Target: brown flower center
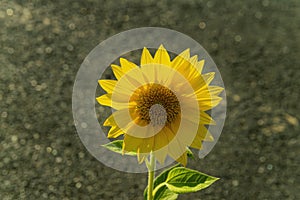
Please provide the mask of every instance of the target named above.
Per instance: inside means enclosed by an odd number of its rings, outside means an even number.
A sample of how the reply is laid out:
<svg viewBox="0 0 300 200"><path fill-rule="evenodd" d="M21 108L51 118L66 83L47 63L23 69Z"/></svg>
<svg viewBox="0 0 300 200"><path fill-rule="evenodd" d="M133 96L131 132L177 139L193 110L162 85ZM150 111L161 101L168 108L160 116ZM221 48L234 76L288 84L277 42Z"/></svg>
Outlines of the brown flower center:
<svg viewBox="0 0 300 200"><path fill-rule="evenodd" d="M138 119L144 122L147 124L151 123L153 126L160 125L168 124L174 121L177 116L180 112L180 105L178 100L175 94L169 89L159 84L151 83L152 84L147 84L140 87L134 92L130 99L130 102L135 102L136 106L134 112L134 114L138 116Z"/></svg>

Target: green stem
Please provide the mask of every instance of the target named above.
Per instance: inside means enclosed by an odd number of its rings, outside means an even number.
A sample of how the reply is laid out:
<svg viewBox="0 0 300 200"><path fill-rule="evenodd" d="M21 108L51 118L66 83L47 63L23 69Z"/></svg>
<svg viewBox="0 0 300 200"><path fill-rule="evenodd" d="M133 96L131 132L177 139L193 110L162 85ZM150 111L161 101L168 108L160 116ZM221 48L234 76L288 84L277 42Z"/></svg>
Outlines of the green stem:
<svg viewBox="0 0 300 200"><path fill-rule="evenodd" d="M155 162L155 157L152 151L150 154L150 162L148 166L148 191L147 200L153 200L153 194L154 178Z"/></svg>

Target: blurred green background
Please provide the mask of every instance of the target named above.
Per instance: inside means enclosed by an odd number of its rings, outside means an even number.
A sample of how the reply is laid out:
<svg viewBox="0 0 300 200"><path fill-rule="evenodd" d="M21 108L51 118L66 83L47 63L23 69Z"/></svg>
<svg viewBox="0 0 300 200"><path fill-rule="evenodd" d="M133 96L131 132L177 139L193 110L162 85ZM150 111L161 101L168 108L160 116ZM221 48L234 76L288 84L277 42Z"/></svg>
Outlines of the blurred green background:
<svg viewBox="0 0 300 200"><path fill-rule="evenodd" d="M130 0L122 1L34 1L0 0L0 101L0 199L86 199L123 200L142 199L143 190L146 185L146 174L131 174L120 172L105 166L90 155L81 142L74 127L71 106L72 87L78 69L86 56L98 43L119 32L133 28L147 26L156 26L170 28L188 35L198 41L210 54L219 68L226 87L228 106L228 112L225 126L219 141L211 153L204 159L190 162L187 166L221 178L218 182L201 192L181 195L179 199L248 199L293 200L300 199L300 145L299 139L300 41L300 1L296 0L281 1L277 0L232 1L202 0L174 1L153 1L149 0L137 1Z"/></svg>

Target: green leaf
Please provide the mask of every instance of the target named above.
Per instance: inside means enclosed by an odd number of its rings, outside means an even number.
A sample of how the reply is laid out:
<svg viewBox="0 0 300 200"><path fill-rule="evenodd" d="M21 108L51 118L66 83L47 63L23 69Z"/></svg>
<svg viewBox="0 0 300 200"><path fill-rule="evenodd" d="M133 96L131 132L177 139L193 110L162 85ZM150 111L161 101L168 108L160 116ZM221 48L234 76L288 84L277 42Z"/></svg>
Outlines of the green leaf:
<svg viewBox="0 0 300 200"><path fill-rule="evenodd" d="M167 180L169 172L172 170L181 166L181 164L177 164L165 170L155 178L154 183L154 190L155 188L156 187Z"/></svg>
<svg viewBox="0 0 300 200"><path fill-rule="evenodd" d="M178 194L174 193L167 188L165 184L164 184L168 176L168 173L173 169L180 166L180 164L177 164L169 168L164 171L159 175L155 178L154 183L154 192L155 190L154 196L154 200L176 200L178 196ZM144 199L146 200L147 198L148 190L148 186L147 186L144 191Z"/></svg>
<svg viewBox="0 0 300 200"><path fill-rule="evenodd" d="M115 140L111 142L103 145L102 146L114 152L121 154L123 154L122 148L123 144L123 140ZM135 152L124 152L125 155L135 156L138 154Z"/></svg>
<svg viewBox="0 0 300 200"><path fill-rule="evenodd" d="M176 200L178 196L179 195L171 191L166 187L168 186L163 185L165 186L160 187L155 193L154 196L154 200Z"/></svg>
<svg viewBox="0 0 300 200"><path fill-rule="evenodd" d="M213 183L219 179L220 178L213 177L200 172L183 167L179 167L172 169L168 174L168 176L165 182L165 184L171 192L178 193L178 194L185 193L195 192L203 189L209 186Z"/></svg>

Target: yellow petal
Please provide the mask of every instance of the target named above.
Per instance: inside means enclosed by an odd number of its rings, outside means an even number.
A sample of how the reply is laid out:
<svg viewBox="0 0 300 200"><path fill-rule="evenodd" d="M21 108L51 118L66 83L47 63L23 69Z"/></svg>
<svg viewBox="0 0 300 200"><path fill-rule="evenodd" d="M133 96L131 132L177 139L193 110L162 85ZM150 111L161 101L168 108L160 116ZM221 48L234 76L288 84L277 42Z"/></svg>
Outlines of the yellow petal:
<svg viewBox="0 0 300 200"><path fill-rule="evenodd" d="M174 87L179 83L183 82L184 78L181 74L177 71L176 70L164 65L153 63L151 64L149 64L141 66L140 71L142 71L143 75L145 78L143 79L147 82L145 83L157 83L169 88L172 90L171 85ZM182 84L184 84L188 83L186 80L186 82Z"/></svg>
<svg viewBox="0 0 300 200"><path fill-rule="evenodd" d="M208 86L214 78L215 73L214 72L210 72L210 73L203 74L197 73L199 74L194 73L194 76L189 76L189 82L192 86L196 93L199 91L203 90L207 90L208 88Z"/></svg>
<svg viewBox="0 0 300 200"><path fill-rule="evenodd" d="M201 77L201 72L202 68L200 71L197 67L198 63L198 56L193 56L192 58L188 57L190 56L189 49L186 50L180 54L172 61L171 66L179 72L191 83L192 87L200 87L197 85L202 84L203 84L204 80Z"/></svg>
<svg viewBox="0 0 300 200"><path fill-rule="evenodd" d="M160 46L156 52L154 58L154 63L162 64L165 65L169 66L170 64L170 57L168 53L164 47L162 46L164 45L160 45Z"/></svg>
<svg viewBox="0 0 300 200"><path fill-rule="evenodd" d="M153 63L153 59L149 51L146 47L144 47L141 58L140 65L143 65Z"/></svg>
<svg viewBox="0 0 300 200"><path fill-rule="evenodd" d="M181 122L181 114L179 114L176 118L172 124L171 122L170 128L173 133L177 133L178 130ZM171 139L172 141L172 138Z"/></svg>
<svg viewBox="0 0 300 200"><path fill-rule="evenodd" d="M176 57L175 58L171 63L171 66L176 69L180 68L183 64L188 64L187 61L189 61L190 55L190 49L187 49L181 53Z"/></svg>
<svg viewBox="0 0 300 200"><path fill-rule="evenodd" d="M200 90L207 89L208 86L206 82L203 78L201 74L200 73L197 75L189 78L191 79L188 80L191 86L193 87L194 91L198 91Z"/></svg>
<svg viewBox="0 0 300 200"><path fill-rule="evenodd" d="M150 153L152 150L153 149L154 137L152 136L153 137L143 138L139 138L143 141L140 143L139 150L140 148L140 153Z"/></svg>
<svg viewBox="0 0 300 200"><path fill-rule="evenodd" d="M130 71L124 72L124 69L116 65L112 65L112 68L115 74L115 75L118 79L118 81L112 80L102 80L98 83L104 86L102 87L108 90L107 91L113 90L113 91L109 93L114 93L113 97L113 101L128 102L130 95L139 87L145 82L144 79L143 74L140 69L140 68L136 67ZM129 70L129 66L128 68L125 70ZM127 62L123 60L122 62Z"/></svg>
<svg viewBox="0 0 300 200"><path fill-rule="evenodd" d="M198 56L196 55L192 57L189 59L189 61L192 66L196 66L198 62Z"/></svg>
<svg viewBox="0 0 300 200"><path fill-rule="evenodd" d="M211 72L207 73L202 75L202 76L207 85L209 85L214 78L215 74L215 72Z"/></svg>
<svg viewBox="0 0 300 200"><path fill-rule="evenodd" d="M116 78L117 79L119 80L124 74L124 73L121 68L120 66L112 64L111 67Z"/></svg>
<svg viewBox="0 0 300 200"><path fill-rule="evenodd" d="M201 149L202 147L202 142L205 141L211 142L215 140L214 139L212 135L206 127L202 125L199 125L199 127L196 135L191 145L190 146L190 147L198 149Z"/></svg>
<svg viewBox="0 0 300 200"><path fill-rule="evenodd" d="M130 152L132 151L137 152L137 158L139 163L142 163L148 154L151 150L152 147L151 142L153 142L153 138L148 139L143 139L131 136L127 134L125 134L124 137L123 146L122 151L123 149L123 153Z"/></svg>
<svg viewBox="0 0 300 200"><path fill-rule="evenodd" d="M199 125L199 127L196 135L191 145L190 146L190 147L198 149L201 149L202 147L202 142L205 138L207 134L208 130L207 129L204 125Z"/></svg>
<svg viewBox="0 0 300 200"><path fill-rule="evenodd" d="M179 142L177 146L173 145L169 145L168 150L169 152L168 153L170 156L171 157L175 160L177 161L177 159L179 159L186 151L186 147L183 147ZM178 161L179 162L183 164L185 163L181 161L182 162ZM175 139L177 140L176 137Z"/></svg>
<svg viewBox="0 0 300 200"><path fill-rule="evenodd" d="M149 64L141 66L141 71L142 71L144 76L148 83L151 83L156 82L156 81L158 77L158 71L156 70L157 66L158 65L152 64Z"/></svg>
<svg viewBox="0 0 300 200"><path fill-rule="evenodd" d="M212 135L208 130L204 139L204 141L209 141L210 142L214 141L214 139Z"/></svg>
<svg viewBox="0 0 300 200"><path fill-rule="evenodd" d="M118 126L118 127L126 132L126 129L131 122L132 124L132 120L130 116L129 112L127 108L119 110L113 112L112 116L114 117L109 117L106 121L107 123Z"/></svg>
<svg viewBox="0 0 300 200"><path fill-rule="evenodd" d="M205 60L199 60L201 61L197 62L196 67L199 72L199 73L203 73L202 72L205 62Z"/></svg>
<svg viewBox="0 0 300 200"><path fill-rule="evenodd" d="M180 126L185 127L176 133L176 138L180 143L182 146L186 146L185 147L190 145L196 136L199 125L199 120L198 123L192 122L190 120L182 119ZM182 151L181 153L183 153Z"/></svg>
<svg viewBox="0 0 300 200"><path fill-rule="evenodd" d="M199 89L195 92L195 96L196 95L198 100L202 99L203 98L214 98L218 96L224 89L224 88L217 86L210 86L206 87L203 87Z"/></svg>
<svg viewBox="0 0 300 200"><path fill-rule="evenodd" d="M224 89L224 88L217 86L209 86L208 89L211 96L218 96Z"/></svg>
<svg viewBox="0 0 300 200"><path fill-rule="evenodd" d="M117 127L113 127L109 130L108 135L107 137L110 138L116 138L123 134L124 134L122 130Z"/></svg>
<svg viewBox="0 0 300 200"><path fill-rule="evenodd" d="M184 153L180 156L180 157L175 160L180 163L185 167L187 163L187 152L186 152Z"/></svg>
<svg viewBox="0 0 300 200"><path fill-rule="evenodd" d="M206 113L204 111L200 110L200 124L209 124L216 125L215 121L210 117L212 116L210 116Z"/></svg>
<svg viewBox="0 0 300 200"><path fill-rule="evenodd" d="M184 159L184 155L182 154L186 153L186 146L183 145L181 141L180 141L178 137L174 137L175 135L170 129L166 127L165 130L167 136L170 137L169 140L170 141L171 141L168 145L168 154L175 160L183 164L184 165L186 164L186 160Z"/></svg>
<svg viewBox="0 0 300 200"><path fill-rule="evenodd" d="M114 117L112 113L105 121L103 124L103 126L111 126L111 128L108 133L108 138L116 138L123 134L123 132L117 125L114 119Z"/></svg>
<svg viewBox="0 0 300 200"><path fill-rule="evenodd" d="M161 149L154 152L155 157L158 161L160 164L164 164L164 162L167 156L168 152L168 147L163 147L165 148L161 148Z"/></svg>
<svg viewBox="0 0 300 200"><path fill-rule="evenodd" d="M132 102L129 102L129 103L125 101L126 102L117 102L112 100L112 94L108 93L96 98L97 102L102 105L104 106L108 106L113 108L117 110L126 109L134 107L136 105ZM116 99L115 97L114 99ZM122 100L121 98L120 100Z"/></svg>
<svg viewBox="0 0 300 200"><path fill-rule="evenodd" d="M112 114L104 121L103 125L106 126L117 126L117 124L115 122L113 114Z"/></svg>
<svg viewBox="0 0 300 200"><path fill-rule="evenodd" d="M133 69L137 68L138 66L135 64L123 58L120 58L120 62L121 66L123 72L126 73Z"/></svg>
<svg viewBox="0 0 300 200"><path fill-rule="evenodd" d="M142 86L145 82L145 77L140 68L138 68L133 70L132 70L124 76L124 81L127 81L129 85L131 85L135 87L135 90L137 86L138 87ZM123 79L122 80L123 82ZM122 84L123 86L123 83Z"/></svg>
<svg viewBox="0 0 300 200"><path fill-rule="evenodd" d="M185 74L184 74L187 79L189 80L194 78L195 77L199 77L201 75L201 71L200 71L197 69L198 57L196 54L195 56L191 57L189 61L189 64L188 69L185 70Z"/></svg>
<svg viewBox="0 0 300 200"><path fill-rule="evenodd" d="M108 93L112 93L114 89L116 84L117 84L117 81L113 80L99 80L98 82L101 87Z"/></svg>
<svg viewBox="0 0 300 200"><path fill-rule="evenodd" d="M99 104L106 106L110 106L110 108L112 103L111 99L111 96L113 95L109 94L105 94L101 96L96 98L96 100L97 100Z"/></svg>
<svg viewBox="0 0 300 200"><path fill-rule="evenodd" d="M167 136L165 131L163 128L161 131L154 136L154 143L153 148L155 151L160 149L166 146L167 144L168 146L169 141L168 136Z"/></svg>
<svg viewBox="0 0 300 200"><path fill-rule="evenodd" d="M141 138L134 137L127 134L124 134L123 146L122 148L123 152L133 152L131 151L137 152L138 148L139 147L141 142L142 142Z"/></svg>
<svg viewBox="0 0 300 200"><path fill-rule="evenodd" d="M212 96L214 97L209 97L201 98L201 97L198 99L199 107L200 110L205 111L209 110L214 107L218 105L221 102L222 98L217 96Z"/></svg>

